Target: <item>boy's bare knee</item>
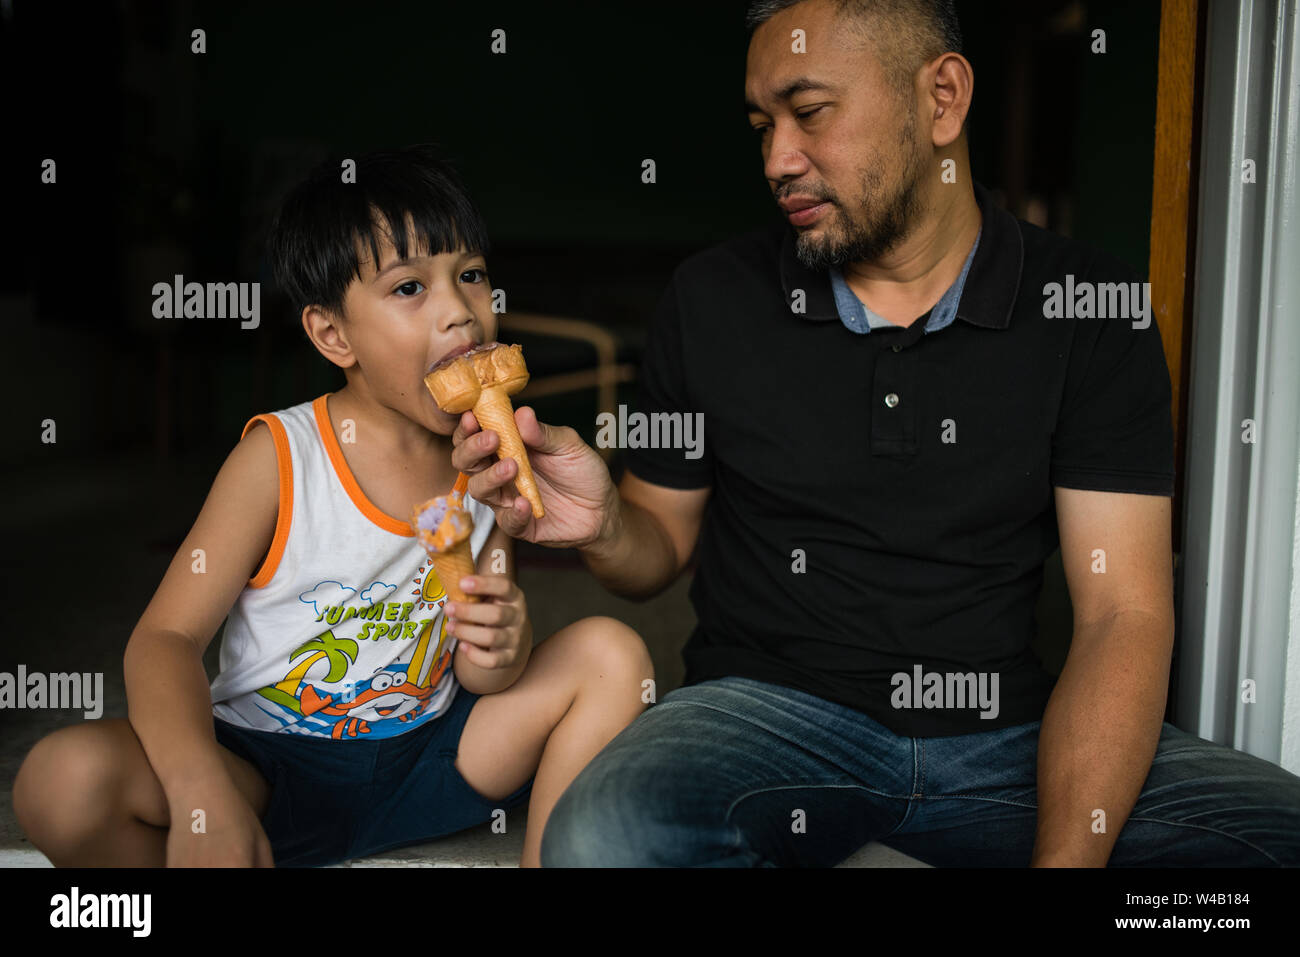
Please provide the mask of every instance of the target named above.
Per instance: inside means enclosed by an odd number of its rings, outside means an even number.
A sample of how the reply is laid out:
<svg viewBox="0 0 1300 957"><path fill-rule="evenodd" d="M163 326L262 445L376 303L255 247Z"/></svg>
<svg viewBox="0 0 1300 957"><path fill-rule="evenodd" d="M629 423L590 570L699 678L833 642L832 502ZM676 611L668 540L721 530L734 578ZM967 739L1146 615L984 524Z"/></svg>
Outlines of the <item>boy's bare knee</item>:
<svg viewBox="0 0 1300 957"><path fill-rule="evenodd" d="M73 769L80 748L76 737L70 728L65 728L41 738L30 750L19 769L14 782L13 795L15 814L25 827L27 821L47 814L58 805L61 797L69 793L69 779L75 773Z"/></svg>
<svg viewBox="0 0 1300 957"><path fill-rule="evenodd" d="M101 746L105 736L94 726L79 725L58 730L40 740L27 755L16 776L13 791L14 814L19 824L38 848L44 844L72 842L101 825L120 805L120 773L114 765L113 749Z"/></svg>
<svg viewBox="0 0 1300 957"><path fill-rule="evenodd" d="M571 632L571 639L580 645L582 658L590 663L601 676L633 679L637 682L654 677L653 663L645 644L638 632L619 620L606 616L594 616L577 621L566 630Z"/></svg>
<svg viewBox="0 0 1300 957"><path fill-rule="evenodd" d="M23 831L30 834L38 811L44 803L42 799L48 788L43 761L35 756L48 739L41 739L29 752L20 766L15 778L12 791L12 800L15 817Z"/></svg>

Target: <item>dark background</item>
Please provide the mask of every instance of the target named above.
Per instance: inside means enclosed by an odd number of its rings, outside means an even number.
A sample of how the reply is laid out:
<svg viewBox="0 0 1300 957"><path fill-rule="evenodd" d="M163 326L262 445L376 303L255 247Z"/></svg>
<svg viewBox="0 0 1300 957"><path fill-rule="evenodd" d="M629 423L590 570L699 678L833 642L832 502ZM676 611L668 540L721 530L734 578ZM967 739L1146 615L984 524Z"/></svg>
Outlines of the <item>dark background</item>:
<svg viewBox="0 0 1300 957"><path fill-rule="evenodd" d="M69 468L125 452L148 452L159 467L190 460L215 470L250 415L295 404L343 384L342 374L316 355L272 284L263 252L266 225L284 189L324 154L427 141L440 143L462 172L490 227L492 285L507 290L509 309L591 319L616 331L625 360L636 362L647 319L675 264L694 251L770 221L776 213L743 108L744 2L610 3L125 2L85 4L9 0L0 4L0 53L6 97L0 309L9 348L10 441L0 446L0 464ZM974 174L1022 218L1102 245L1146 274L1155 100L1158 2L966 2L959 7L976 82L969 132ZM189 281L262 281L262 327L243 331L237 321L154 320L151 286L180 272ZM594 397L587 393L537 402L540 411L594 434ZM583 364L582 347L544 351L526 346L535 375ZM58 185L40 184L40 162L58 161ZM57 445L39 442L40 420L57 421ZM507 54L490 53L490 32L507 29ZM1106 29L1107 53L1089 52L1091 29ZM641 183L641 160L656 159L658 183ZM207 53L189 52L194 27L206 29Z"/></svg>

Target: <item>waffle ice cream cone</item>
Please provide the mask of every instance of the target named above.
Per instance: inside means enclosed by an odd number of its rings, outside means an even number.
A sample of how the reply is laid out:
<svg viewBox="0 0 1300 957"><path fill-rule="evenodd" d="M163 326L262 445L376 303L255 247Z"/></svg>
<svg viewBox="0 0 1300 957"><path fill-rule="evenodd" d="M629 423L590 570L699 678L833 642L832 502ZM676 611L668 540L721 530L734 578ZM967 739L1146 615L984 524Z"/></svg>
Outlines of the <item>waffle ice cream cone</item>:
<svg viewBox="0 0 1300 957"><path fill-rule="evenodd" d="M437 497L415 507L411 523L421 544L431 557L434 568L447 594L453 601L478 602L481 596L468 595L461 590L459 583L462 577L476 574L471 545L473 526L472 516L464 506L461 490L457 489L447 496Z"/></svg>
<svg viewBox="0 0 1300 957"><path fill-rule="evenodd" d="M458 544L448 551L439 553L430 553L434 568L447 594L455 602L475 602L481 600L479 595L468 595L461 590L459 583L463 577L476 574L475 567L468 539Z"/></svg>
<svg viewBox="0 0 1300 957"><path fill-rule="evenodd" d="M472 410L482 429L497 432L500 442L498 456L513 458L519 467L515 482L520 492L530 503L533 516L541 519L545 512L524 444L518 432L510 397L525 386L529 377L520 346L490 343L439 364L425 378L425 383L438 406L450 415Z"/></svg>
<svg viewBox="0 0 1300 957"><path fill-rule="evenodd" d="M509 457L517 463L518 471L515 481L520 493L529 501L534 517L541 518L545 513L528 456L514 417L514 409L508 396L499 387L490 387L483 390L473 409L476 419L482 429L496 432L500 441L498 453L499 457Z"/></svg>

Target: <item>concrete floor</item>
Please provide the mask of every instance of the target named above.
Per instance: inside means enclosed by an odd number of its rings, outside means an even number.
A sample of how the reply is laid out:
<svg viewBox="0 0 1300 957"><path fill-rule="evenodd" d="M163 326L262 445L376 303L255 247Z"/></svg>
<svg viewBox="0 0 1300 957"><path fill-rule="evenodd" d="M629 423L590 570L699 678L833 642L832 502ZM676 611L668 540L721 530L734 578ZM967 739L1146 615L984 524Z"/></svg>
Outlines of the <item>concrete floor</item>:
<svg viewBox="0 0 1300 957"><path fill-rule="evenodd" d="M0 527L8 547L0 552L0 578L10 586L6 607L26 614L12 616L0 636L0 671L14 672L20 662L31 672L104 672L104 717L126 717L122 656L128 637L204 499L217 465L204 461L161 468L136 456L97 461L92 467L60 460L55 452L47 465L6 471L0 478L0 499L7 503ZM681 683L680 649L695 622L685 577L651 603L632 603L607 595L572 555L523 547L519 552L520 583L529 597L536 635L543 638L576 618L603 613L625 621L644 635L654 657L660 697ZM12 784L20 763L37 740L55 729L82 719L78 711L0 709L0 867L49 866L18 828L12 812ZM353 861L350 866L516 866L522 845L526 811L518 808L507 817L507 834L496 835L485 825L436 841ZM926 866L882 845L872 843L840 866ZM215 675L218 642L212 642L204 663Z"/></svg>

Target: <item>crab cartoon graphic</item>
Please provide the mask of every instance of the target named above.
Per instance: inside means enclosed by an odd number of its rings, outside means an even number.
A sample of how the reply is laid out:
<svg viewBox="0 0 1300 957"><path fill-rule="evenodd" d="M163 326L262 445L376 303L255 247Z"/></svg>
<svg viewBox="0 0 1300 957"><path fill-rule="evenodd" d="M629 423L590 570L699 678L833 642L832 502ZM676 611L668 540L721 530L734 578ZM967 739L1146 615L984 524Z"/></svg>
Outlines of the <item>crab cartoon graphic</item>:
<svg viewBox="0 0 1300 957"><path fill-rule="evenodd" d="M427 685L420 687L408 681L406 673L386 671L375 676L368 687L349 700L337 700L333 694L322 697L312 685L304 685L300 699L302 715L320 714L340 717L332 729L331 738L340 739L345 735L351 737L371 732L368 722L395 718L403 722L410 721L423 711L446 664L446 658Z"/></svg>

